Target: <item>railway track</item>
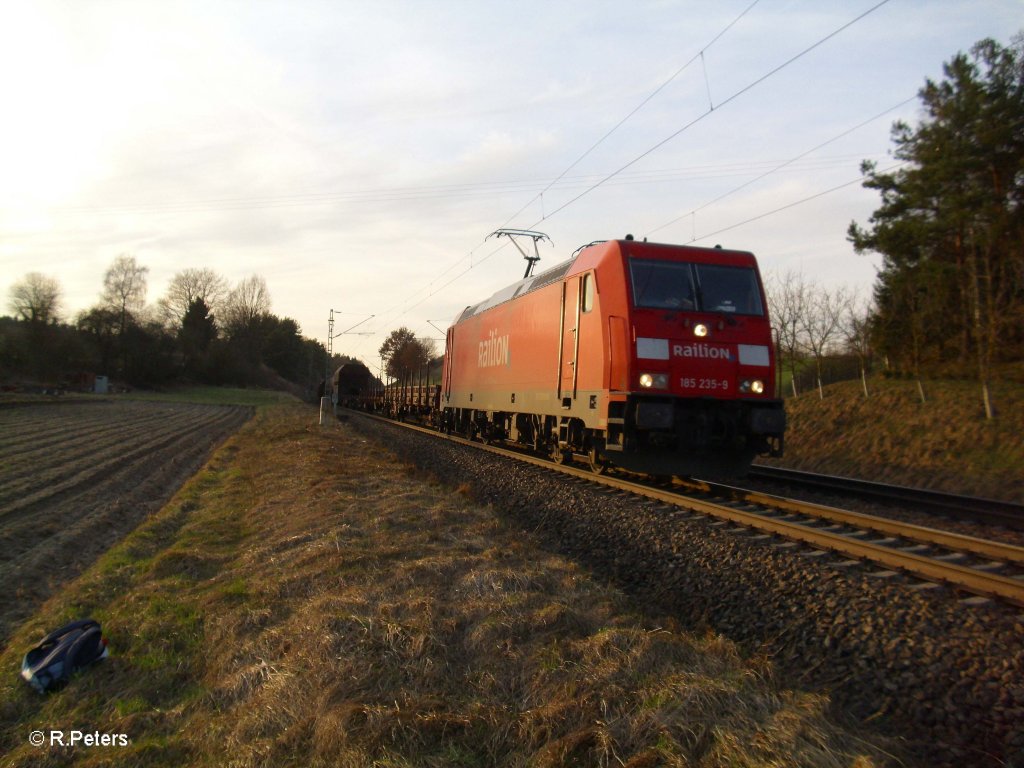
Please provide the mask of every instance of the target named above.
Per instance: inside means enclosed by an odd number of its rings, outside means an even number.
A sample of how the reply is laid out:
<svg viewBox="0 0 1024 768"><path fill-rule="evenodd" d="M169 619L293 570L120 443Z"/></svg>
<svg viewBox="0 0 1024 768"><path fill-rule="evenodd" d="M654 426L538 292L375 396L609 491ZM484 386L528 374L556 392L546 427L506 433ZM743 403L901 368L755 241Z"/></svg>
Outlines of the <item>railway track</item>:
<svg viewBox="0 0 1024 768"><path fill-rule="evenodd" d="M760 465L753 465L748 476L752 478L763 479L795 486L829 491L897 504L902 503L954 518L994 525L1001 525L1018 530L1024 530L1024 504L941 492L886 484L863 480Z"/></svg>
<svg viewBox="0 0 1024 768"><path fill-rule="evenodd" d="M511 458L618 491L652 499L697 515L708 516L740 532L749 531L758 537L777 537L809 547L804 554L815 557L832 553L842 559L833 564L842 567L868 563L882 567L874 576L887 577L900 573L923 580L923 586L941 584L963 592L1024 607L1024 548L772 495L704 482L689 483L686 488L658 486L594 472L494 445L485 445L411 424L353 411L363 416Z"/></svg>

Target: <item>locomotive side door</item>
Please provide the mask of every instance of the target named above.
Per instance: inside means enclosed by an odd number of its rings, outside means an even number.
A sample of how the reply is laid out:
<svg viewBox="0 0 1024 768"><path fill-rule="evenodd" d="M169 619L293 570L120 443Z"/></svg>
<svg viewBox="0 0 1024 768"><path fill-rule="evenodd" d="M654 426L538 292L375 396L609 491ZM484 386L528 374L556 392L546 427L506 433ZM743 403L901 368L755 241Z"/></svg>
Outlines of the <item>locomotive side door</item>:
<svg viewBox="0 0 1024 768"><path fill-rule="evenodd" d="M578 377L580 302L580 286L583 276L577 276L563 282L560 354L560 367L558 396L563 408L570 408L576 395L576 386Z"/></svg>
<svg viewBox="0 0 1024 768"><path fill-rule="evenodd" d="M442 377L444 390L443 395L446 403L450 400L452 385L452 371L454 352L454 340L455 326L448 328L446 336L446 347L444 359L444 367Z"/></svg>

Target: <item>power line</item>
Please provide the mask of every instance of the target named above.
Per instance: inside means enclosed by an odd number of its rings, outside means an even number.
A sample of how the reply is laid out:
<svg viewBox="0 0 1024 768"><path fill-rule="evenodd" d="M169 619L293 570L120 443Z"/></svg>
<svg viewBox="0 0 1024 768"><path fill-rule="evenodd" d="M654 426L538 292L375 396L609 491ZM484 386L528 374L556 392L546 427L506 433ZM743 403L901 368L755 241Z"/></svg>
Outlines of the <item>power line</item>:
<svg viewBox="0 0 1024 768"><path fill-rule="evenodd" d="M858 183L862 183L866 177L863 173L857 178L795 201L712 232L694 238L689 242L697 242L748 224L819 198ZM881 173L888 173L906 165L904 161L884 169Z"/></svg>
<svg viewBox="0 0 1024 768"><path fill-rule="evenodd" d="M704 53L722 37L751 10L755 7L760 0L753 0L741 13L721 30L704 46L625 116L520 209L505 221L503 228L536 201L543 200L544 193L549 191L564 178L577 165L647 104L692 64L699 59L703 61ZM483 244L483 240L470 250L469 254L458 259L448 266L438 277L444 276L468 257L470 261L470 266L411 306L407 307L400 317L421 304L436 293L454 282L474 268L472 258L474 251ZM506 243L486 256L477 261L477 265L489 259L498 252L506 248ZM436 279L427 286L428 291L434 284ZM418 295L419 289L412 296Z"/></svg>
<svg viewBox="0 0 1024 768"><path fill-rule="evenodd" d="M613 172L605 176L582 192L526 228L534 229L544 221L565 209L628 169L644 158L656 151L673 139L677 137L715 111L727 105L816 49L831 39L888 3L891 0L882 0L853 19L849 21L729 96L716 107L712 105L709 109ZM473 265L472 260L469 268L461 272L413 305L407 307L398 317L402 316L421 304L436 293L454 282L477 266L490 258L502 248L498 248ZM447 268L444 275L467 257L462 257ZM505 223L507 224L530 205L532 200ZM557 181L576 164L578 160L554 180ZM477 244L468 256L471 260ZM697 58L699 54L682 68L684 68ZM747 10L753 7L752 3ZM588 154L592 149L583 154ZM420 292L416 291L413 296Z"/></svg>
<svg viewBox="0 0 1024 768"><path fill-rule="evenodd" d="M345 192L331 192L245 198L200 199L165 203L137 204L117 204L105 206L69 206L54 208L57 212L78 215L100 215L208 212L212 210L242 210L262 208L311 206L337 203L388 202L422 199L436 199L503 194L538 188L546 182L537 178L505 181L374 189ZM746 174L772 161L765 160L740 163L712 164L673 168L652 169L621 174L614 183L623 185L665 181L682 178L715 178ZM547 192L555 186L566 189L590 184L592 180L604 178L601 172L563 177L556 186L549 182L543 189ZM819 162L835 162L841 160L841 156L823 159Z"/></svg>
<svg viewBox="0 0 1024 768"><path fill-rule="evenodd" d="M789 166L824 147L854 132L876 120L916 99L915 95L865 120L818 145L797 155L754 178L677 217L645 233L650 235L702 210L718 202L784 168Z"/></svg>
<svg viewBox="0 0 1024 768"><path fill-rule="evenodd" d="M709 42L644 99L632 110L592 145L539 193L515 213L500 226L504 227L539 199L577 165L621 127L692 64L699 59L703 61L704 53L722 37L756 5L760 0L755 0L747 7Z"/></svg>
<svg viewBox="0 0 1024 768"><path fill-rule="evenodd" d="M891 0L882 0L875 5L768 72L732 94L716 107L713 106L706 111L596 183L578 195L572 198L527 228L531 229L568 207L619 174L654 152L698 123L718 109L725 106L762 83L878 9Z"/></svg>

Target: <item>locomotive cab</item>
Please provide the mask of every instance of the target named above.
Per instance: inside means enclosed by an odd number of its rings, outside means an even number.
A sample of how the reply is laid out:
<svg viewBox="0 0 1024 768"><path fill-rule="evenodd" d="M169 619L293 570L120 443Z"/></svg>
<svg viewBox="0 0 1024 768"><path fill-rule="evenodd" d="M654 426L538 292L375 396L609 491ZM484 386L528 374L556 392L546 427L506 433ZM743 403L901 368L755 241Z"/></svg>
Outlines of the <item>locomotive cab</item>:
<svg viewBox="0 0 1024 768"><path fill-rule="evenodd" d="M716 249L659 246L627 241L620 243L634 353L630 360L629 395L609 403L609 412L621 411L622 429L610 429L606 448L612 461L625 467L666 474L743 474L755 455L781 456L785 423L782 401L775 397L775 360L768 315L757 265L752 253Z"/></svg>

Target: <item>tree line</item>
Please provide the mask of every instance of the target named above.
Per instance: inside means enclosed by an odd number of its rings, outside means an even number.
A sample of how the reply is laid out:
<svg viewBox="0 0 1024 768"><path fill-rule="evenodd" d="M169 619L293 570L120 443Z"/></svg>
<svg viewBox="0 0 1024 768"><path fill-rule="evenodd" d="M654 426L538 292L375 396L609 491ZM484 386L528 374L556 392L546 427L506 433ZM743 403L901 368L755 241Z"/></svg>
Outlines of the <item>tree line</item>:
<svg viewBox="0 0 1024 768"><path fill-rule="evenodd" d="M883 260L870 297L865 301L849 288L824 289L798 272L770 278L765 283L783 371L792 394L828 379L862 377L865 396L869 394L866 373L872 370L916 380L921 399L926 397L922 379L940 377L975 378L986 417L994 416L990 382L1020 376L1020 363L1024 358L1024 35L1018 34L1007 48L987 38L945 64L942 81L927 80L919 94L923 117L916 127L899 120L892 126L893 156L900 164L884 172L868 161L862 165L865 187L879 192L882 201L866 224L851 222L846 235L857 253L878 252Z"/></svg>
<svg viewBox="0 0 1024 768"><path fill-rule="evenodd" d="M989 383L1011 373L1024 357L1024 35L1018 34L1007 48L988 38L976 44L968 54L960 53L944 66L944 77L939 83L928 80L919 93L925 118L915 127L899 121L892 127L893 155L902 165L884 172L871 163L864 163L865 187L880 192L881 204L865 226L853 221L847 234L856 251L881 253L883 261L874 289L874 305L867 330L872 346L896 368L916 377L940 375L976 377L987 417L994 415Z"/></svg>
<svg viewBox="0 0 1024 768"><path fill-rule="evenodd" d="M148 269L128 254L118 256L104 274L98 303L68 320L63 313L63 292L58 279L31 271L9 289L8 308L13 316L0 317L0 368L9 382L19 380L55 387L85 387L91 375L100 374L128 387L156 387L180 382L287 389L301 396L313 397L323 377L326 351L321 343L303 337L296 321L271 313L271 298L265 280L256 274L231 286L225 277L208 268L187 268L174 275L165 294L152 305L147 304Z"/></svg>
<svg viewBox="0 0 1024 768"><path fill-rule="evenodd" d="M865 187L879 192L882 202L866 224L851 222L846 235L857 252L879 252L883 261L870 298L864 300L851 288L824 288L796 272L768 279L766 287L787 387L793 394L829 380L859 376L868 395L867 372L877 370L918 379L930 376L976 377L987 417L994 415L989 382L1019 374L1024 354L1024 35L1018 34L1009 47L985 39L945 64L941 82L927 81L919 93L924 117L916 127L900 121L892 127L893 154L901 165L885 171L864 162ZM130 256L120 256L105 274L99 303L69 323L61 317L61 288L55 279L32 272L10 290L9 306L15 317L0 318L0 368L46 380L83 371L106 371L132 385L157 385L177 378L219 384L266 384L275 377L314 393L323 378L324 346L302 337L296 321L272 315L266 281L255 275L232 287L209 268L180 271L156 306L145 306L147 269ZM383 370L393 380L406 381L437 368L433 344L402 328L392 332L379 351ZM336 355L332 368L344 361Z"/></svg>

